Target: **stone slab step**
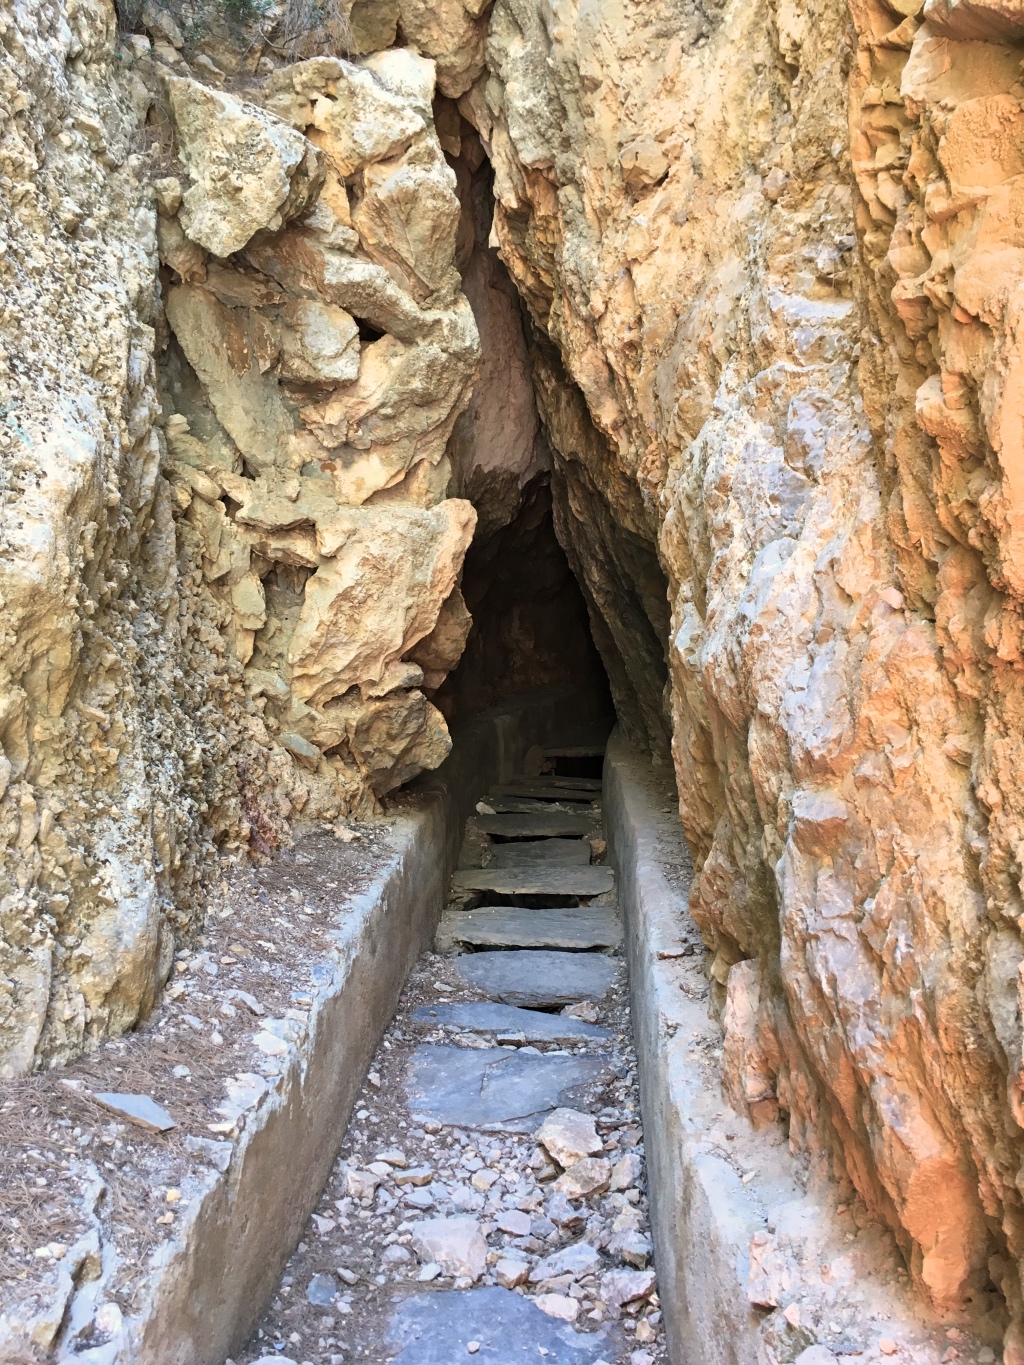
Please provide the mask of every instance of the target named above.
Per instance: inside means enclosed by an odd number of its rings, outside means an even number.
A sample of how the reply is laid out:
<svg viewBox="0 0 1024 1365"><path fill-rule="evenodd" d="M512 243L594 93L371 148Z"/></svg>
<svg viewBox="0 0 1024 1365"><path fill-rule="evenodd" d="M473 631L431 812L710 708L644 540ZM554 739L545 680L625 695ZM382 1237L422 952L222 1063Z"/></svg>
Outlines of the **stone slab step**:
<svg viewBox="0 0 1024 1365"><path fill-rule="evenodd" d="M504 1003L525 1007L554 1008L584 1001L598 1001L606 996L619 975L621 962L601 954L540 950L507 950L475 953L457 958L453 965L458 974L471 986Z"/></svg>
<svg viewBox="0 0 1024 1365"><path fill-rule="evenodd" d="M551 838L539 841L525 841L491 846L489 866L499 868L556 864L564 866L582 866L590 864L592 852L589 840Z"/></svg>
<svg viewBox="0 0 1024 1365"><path fill-rule="evenodd" d="M613 889L615 881L612 869L602 866L568 867L552 866L467 869L458 871L453 875L452 884L455 890L489 892L499 895L539 895L591 897L601 895Z"/></svg>
<svg viewBox="0 0 1024 1365"><path fill-rule="evenodd" d="M510 778L507 785L517 788L539 782L553 787L568 789L575 789L599 793L603 787L602 779L585 777L567 776L552 774L542 774L536 778L523 775L517 775Z"/></svg>
<svg viewBox="0 0 1024 1365"><path fill-rule="evenodd" d="M578 746L545 747L542 751L546 758L577 758L604 757L606 750L605 745L595 746L582 745Z"/></svg>
<svg viewBox="0 0 1024 1365"><path fill-rule="evenodd" d="M562 1365L592 1365L615 1356L617 1348L609 1341L606 1329L584 1334L544 1313L531 1299L499 1287L483 1287L464 1291L450 1290L409 1295L393 1312L387 1332L392 1348L401 1348L392 1365L450 1365L456 1361L468 1360L466 1342L478 1341L480 1358L488 1365L531 1365L544 1359Z"/></svg>
<svg viewBox="0 0 1024 1365"><path fill-rule="evenodd" d="M457 1029L464 1032L523 1038L530 1042L566 1042L584 1039L603 1039L612 1036L608 1030L571 1017L550 1014L489 1001L464 1003L441 1002L416 1009L411 1017L415 1023L436 1027Z"/></svg>
<svg viewBox="0 0 1024 1365"><path fill-rule="evenodd" d="M518 813L522 814L543 813L558 813L562 811L569 814L579 814L579 807L573 803L554 802L535 798L527 798L515 796L503 797L489 796L484 799L484 803L491 807L496 813Z"/></svg>
<svg viewBox="0 0 1024 1365"><path fill-rule="evenodd" d="M419 1044L411 1055L406 1074L406 1091L412 1118L418 1123L431 1121L447 1125L496 1131L533 1132L548 1112L559 1107L581 1107L587 1102L582 1090L605 1083L612 1075L608 1061L598 1057L525 1051L515 1048L466 1048L442 1044Z"/></svg>
<svg viewBox="0 0 1024 1365"><path fill-rule="evenodd" d="M569 908L565 909L537 909L514 907L489 907L466 911L447 912L443 916L435 939L438 952L447 952L456 944L498 948L527 948L584 951L594 949L613 949L620 944L623 935L616 913L606 909Z"/></svg>
<svg viewBox="0 0 1024 1365"><path fill-rule="evenodd" d="M600 796L600 789L595 790L580 788L573 786L558 786L545 779L535 781L500 786L493 788L493 794L497 797L531 797L536 799L591 803Z"/></svg>
<svg viewBox="0 0 1024 1365"><path fill-rule="evenodd" d="M582 815L543 812L532 815L480 815L473 817L472 825L488 835L510 838L532 839L547 837L580 837L589 833L593 827L593 822Z"/></svg>

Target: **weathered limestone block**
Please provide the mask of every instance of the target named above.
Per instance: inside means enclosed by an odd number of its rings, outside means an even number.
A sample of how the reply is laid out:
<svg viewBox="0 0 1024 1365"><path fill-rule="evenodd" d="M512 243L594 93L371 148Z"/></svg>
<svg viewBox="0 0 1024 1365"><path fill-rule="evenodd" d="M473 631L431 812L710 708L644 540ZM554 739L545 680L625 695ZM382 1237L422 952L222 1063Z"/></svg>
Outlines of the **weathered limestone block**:
<svg viewBox="0 0 1024 1365"><path fill-rule="evenodd" d="M326 154L338 174L344 178L375 161L391 157L426 127L423 117L404 100L382 85L371 73L347 61L330 57L318 57L277 70L269 77L261 96L266 107L300 131L314 130L307 134Z"/></svg>
<svg viewBox="0 0 1024 1365"><path fill-rule="evenodd" d="M455 245L460 209L454 193L455 176L439 156L424 166L408 159L397 162L378 162L363 174L363 193L351 219L365 250L392 271L401 284L421 303L437 293L450 294L459 286L454 264Z"/></svg>
<svg viewBox="0 0 1024 1365"><path fill-rule="evenodd" d="M316 197L323 175L320 157L313 145L279 119L224 92L213 90L192 79L173 77L168 80L168 97L174 120L182 162L194 183L183 192L181 223L188 238L220 258L240 250L260 230L275 231L291 217L303 211Z"/></svg>
<svg viewBox="0 0 1024 1365"><path fill-rule="evenodd" d="M456 587L448 598L443 602L435 624L430 633L418 641L408 653L410 659L430 674L446 673L455 667L462 655L472 623L472 619L460 589Z"/></svg>
<svg viewBox="0 0 1024 1365"><path fill-rule="evenodd" d="M485 15L489 0L399 0L401 26L406 38L419 50L436 61L438 87L443 94L455 99L466 92L484 71L484 47L487 30Z"/></svg>
<svg viewBox="0 0 1024 1365"><path fill-rule="evenodd" d="M297 300L282 308L278 321L279 372L283 378L303 382L327 382L348 383L358 377L360 365L360 349L358 327L351 315L335 305L309 300Z"/></svg>
<svg viewBox="0 0 1024 1365"><path fill-rule="evenodd" d="M318 527L318 542L323 558L320 569L306 584L304 603L288 652L295 695L317 706L361 683L380 681L387 667L434 630L443 601L451 594L475 525L475 512L468 502L452 498L429 510L393 507L339 510L334 519Z"/></svg>
<svg viewBox="0 0 1024 1365"><path fill-rule="evenodd" d="M357 769L361 779L377 797L392 790L424 770L437 768L450 752L451 744L445 720L418 690L399 690L381 698L344 698L324 708L323 744L342 746Z"/></svg>
<svg viewBox="0 0 1024 1365"><path fill-rule="evenodd" d="M215 415L237 445L244 458L258 474L286 463L288 446L295 425L282 400L276 385L264 381L252 342L252 330L243 314L230 309L204 287L183 284L170 289L166 302L167 317L188 360L202 384Z"/></svg>
<svg viewBox="0 0 1024 1365"><path fill-rule="evenodd" d="M775 1092L775 1076L777 1068L773 1066L758 1035L760 1004L759 963L752 959L736 963L728 970L726 1003L723 1017L724 1039L723 1086L726 1096L737 1111L748 1114L755 1126L762 1127L774 1122L779 1115Z"/></svg>
<svg viewBox="0 0 1024 1365"><path fill-rule="evenodd" d="M434 465L442 460L450 432L470 388L475 368L476 336L471 313L463 301L447 320L442 335L407 344L390 334L362 347L360 372L355 382L318 402L306 402L299 411L300 420L315 443L313 447L337 484L340 501L357 504L401 479L422 460Z"/></svg>
<svg viewBox="0 0 1024 1365"><path fill-rule="evenodd" d="M339 174L346 177L370 164L392 157L425 128L424 120L418 112L381 85L370 73L345 63L338 63L343 70L335 80L327 84L311 105L306 123L314 128L311 138L330 158Z"/></svg>
<svg viewBox="0 0 1024 1365"><path fill-rule="evenodd" d="M314 478L288 474L251 479L224 471L214 471L214 478L225 494L238 504L234 520L241 526L272 534L316 525L321 520L327 520L337 512L338 503L332 481L325 477Z"/></svg>

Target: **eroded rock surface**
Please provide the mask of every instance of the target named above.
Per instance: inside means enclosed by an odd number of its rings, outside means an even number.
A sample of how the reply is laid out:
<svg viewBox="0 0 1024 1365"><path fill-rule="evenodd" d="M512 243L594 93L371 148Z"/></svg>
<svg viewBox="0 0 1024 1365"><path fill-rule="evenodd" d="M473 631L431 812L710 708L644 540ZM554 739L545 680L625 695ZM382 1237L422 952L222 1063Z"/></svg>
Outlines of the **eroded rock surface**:
<svg viewBox="0 0 1024 1365"><path fill-rule="evenodd" d="M0 669L0 1076L64 1057L145 1017L168 973L175 942L195 928L211 852L271 851L297 814L328 819L374 811L379 797L443 759L451 746L445 719L428 699L459 660L472 622L458 584L477 516L469 500L449 497L448 437L468 400L480 357L477 327L455 263L462 208L434 126L435 63L408 50L381 51L359 63L328 56L288 63L290 11L272 50L265 31L148 6L136 34L120 32L113 6L97 2L5 8L2 273L3 634L8 643Z"/></svg>
<svg viewBox="0 0 1024 1365"><path fill-rule="evenodd" d="M534 364L542 415L553 447L558 532L585 587L621 715L656 748L670 728L683 819L698 866L691 908L715 954L713 973L727 1029L728 1097L762 1123L785 1111L792 1146L852 1185L895 1230L921 1287L941 1306L983 1305L990 1275L1020 1315L1020 948L1021 704L1017 307L1021 15L997 5L783 3L775 6L496 2L488 42L489 73L459 103L494 159L496 239L539 332ZM667 658L669 713L662 707L660 659ZM671 622L657 601L667 577Z"/></svg>
<svg viewBox="0 0 1024 1365"><path fill-rule="evenodd" d="M436 688L458 660L466 635L457 580L477 519L468 501L444 498L450 472L444 449L476 373L478 333L453 260L461 208L431 120L434 66L406 51L379 53L366 68L325 56L282 67L249 94L266 108L179 78L167 83L181 161L193 184L178 193L170 176L162 183L172 279L165 307L174 338L167 379L176 484L186 520L195 532L210 594L225 609L231 647L265 706L265 724L295 761L308 767L346 809L355 810L445 757L449 744L445 723L419 688ZM409 656L418 646L429 674Z"/></svg>

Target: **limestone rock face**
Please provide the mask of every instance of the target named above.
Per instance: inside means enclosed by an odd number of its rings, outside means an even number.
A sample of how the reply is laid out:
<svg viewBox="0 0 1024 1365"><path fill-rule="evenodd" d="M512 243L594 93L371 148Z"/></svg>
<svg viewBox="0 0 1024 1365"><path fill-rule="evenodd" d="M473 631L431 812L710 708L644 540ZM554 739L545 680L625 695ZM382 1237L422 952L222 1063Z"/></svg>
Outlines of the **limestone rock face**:
<svg viewBox="0 0 1024 1365"><path fill-rule="evenodd" d="M942 1306L962 1305L992 1275L1020 1317L1022 1064L1019 992L1024 685L1020 475L1020 127L1019 8L995 3L859 4L802 0L761 9L730 1L714 9L644 2L495 0L487 47L489 74L459 99L492 158L495 178L494 238L536 324L534 367L542 416L553 449L556 526L584 589L621 715L656 751L668 736L697 872L691 907L714 953L712 989L725 1015L729 1099L762 1122L784 1110L791 1142L855 1186L874 1214L892 1224L919 1284Z"/></svg>
<svg viewBox="0 0 1024 1365"><path fill-rule="evenodd" d="M450 466L444 449L474 379L480 347L471 309L462 291L454 261L460 212L454 177L440 150L430 113L433 64L406 51L378 53L367 68L324 56L281 67L250 95L267 109L218 92L215 108L226 111L214 134L199 135L200 151L182 143L182 162L197 183L162 209L210 257L175 271L165 305L177 348L165 368L174 475L190 498L185 518L198 534L208 591L229 614L225 636L263 702L268 725L294 762L313 772L310 809L370 810L376 797L444 758L449 745L444 721L423 696L424 670L404 656L434 631L457 582L477 518L467 500L445 498ZM221 179L218 147L244 144L244 134L267 145L254 160L255 187ZM195 230L199 203L218 206L223 253ZM436 688L462 652L450 630L447 651L432 660L429 685ZM169 98L180 125L179 103L200 106L211 92L171 81ZM287 148L290 185L278 174L286 162L270 148Z"/></svg>
<svg viewBox="0 0 1024 1365"><path fill-rule="evenodd" d="M320 568L307 582L303 603L287 652L294 692L306 701L326 702L356 686L374 689L400 665L401 657L437 629L442 607L454 590L457 572L472 537L476 514L465 500L450 499L429 510L396 505L340 511L318 528L318 543L323 555ZM435 654L430 662L443 661Z"/></svg>
<svg viewBox="0 0 1024 1365"><path fill-rule="evenodd" d="M121 32L108 0L46 0L33 7L1 5L4 193L0 194L0 680L0 1079L68 1058L144 1018L168 975L176 942L195 933L214 852L268 854L298 815L372 814L380 796L444 759L450 746L445 720L426 697L458 662L471 622L458 584L476 516L468 500L448 499L450 434L469 397L479 357L478 331L455 264L461 203L433 127L434 63L409 51L378 52L362 65L328 57L255 68L269 48L259 33L240 56L224 23L187 45L163 7L148 7L154 37Z"/></svg>
<svg viewBox="0 0 1024 1365"><path fill-rule="evenodd" d="M398 0L401 26L407 40L419 50L437 62L438 89L445 95L455 99L465 93L484 72L484 48L487 31L487 12L489 0Z"/></svg>
<svg viewBox="0 0 1024 1365"><path fill-rule="evenodd" d="M315 199L324 175L318 152L281 120L189 78L170 78L168 90L181 161L194 183L184 191L180 213L181 228L189 239L219 258L243 248L257 230L275 230Z"/></svg>
<svg viewBox="0 0 1024 1365"><path fill-rule="evenodd" d="M224 788L203 766L218 759L218 745L202 750L197 681L176 671L183 652L170 499L160 475L154 348L155 220L144 167L135 155L136 129L148 103L146 88L113 57L117 23L111 6L88 0L71 8L45 0L39 6L0 6L3 27L0 255L0 764L0 1079L67 1056L97 1036L130 1028L150 1007L170 967L174 931L186 919L209 843L199 819L199 803L218 804Z"/></svg>

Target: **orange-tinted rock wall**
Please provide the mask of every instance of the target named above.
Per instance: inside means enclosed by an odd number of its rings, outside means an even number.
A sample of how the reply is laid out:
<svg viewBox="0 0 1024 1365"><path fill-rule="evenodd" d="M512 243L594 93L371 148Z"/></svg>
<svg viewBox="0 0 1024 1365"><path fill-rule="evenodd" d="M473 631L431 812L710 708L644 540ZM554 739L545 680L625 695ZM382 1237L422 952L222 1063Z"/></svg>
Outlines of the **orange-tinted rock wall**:
<svg viewBox="0 0 1024 1365"><path fill-rule="evenodd" d="M1015 1318L1021 1307L1020 961L1022 708L1021 405L1018 323L1022 281L1020 15L1007 4L854 4L801 0L762 5L496 0L487 48L489 72L460 99L494 161L496 243L534 318L540 410L553 446L556 522L589 598L614 691L621 660L643 675L632 691L638 724L657 753L659 733L670 730L682 815L698 868L691 908L713 952L714 990L727 1027L728 1097L760 1122L786 1121L792 1149L857 1192L896 1233L913 1277L937 1305L985 1307L998 1288ZM641 545L668 579L669 622L655 608L628 551ZM664 695L658 645L669 666Z"/></svg>

